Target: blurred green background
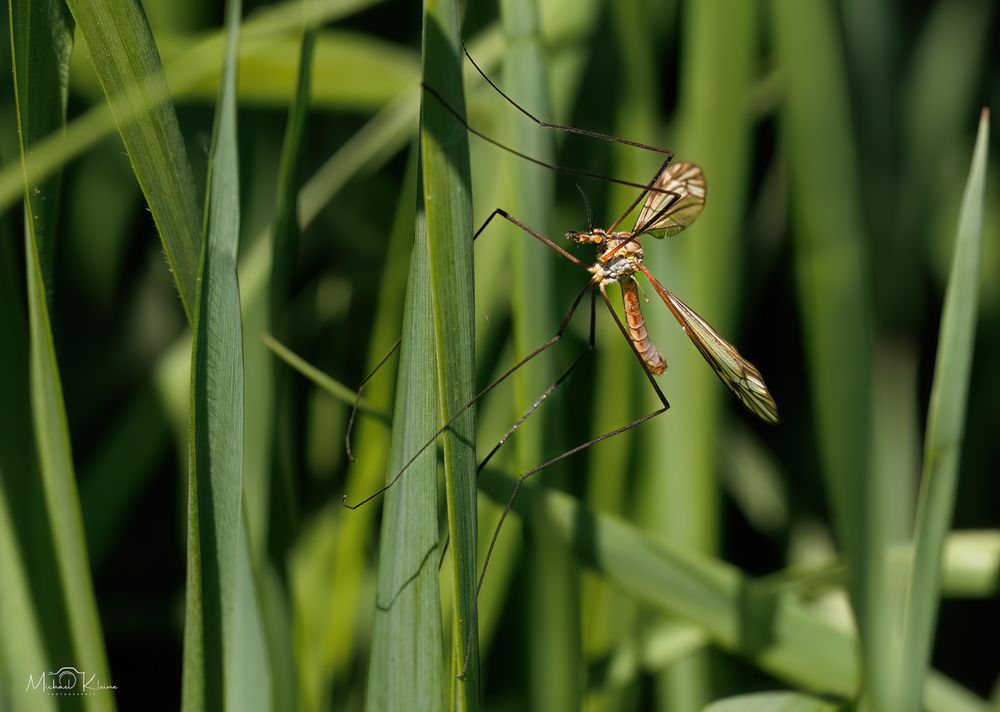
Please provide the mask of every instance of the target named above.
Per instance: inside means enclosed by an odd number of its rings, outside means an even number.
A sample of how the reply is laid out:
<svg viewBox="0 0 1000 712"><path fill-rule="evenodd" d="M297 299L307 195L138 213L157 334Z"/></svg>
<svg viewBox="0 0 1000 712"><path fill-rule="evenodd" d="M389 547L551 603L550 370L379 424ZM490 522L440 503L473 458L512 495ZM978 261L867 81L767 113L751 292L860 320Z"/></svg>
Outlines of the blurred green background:
<svg viewBox="0 0 1000 712"><path fill-rule="evenodd" d="M645 307L652 337L670 364L660 382L672 409L652 422L576 455L534 479L681 551L724 560L765 590L784 590L835 627L854 627L847 594L869 601L858 567L883 565L865 553L876 521L883 541L904 552L911 541L943 301L980 108L1000 105L997 6L992 0L690 2L551 0L520 4L503 0L464 7L463 35L477 61L524 107L543 118L667 147L705 169L709 199L700 221L675 239L645 242L648 267L759 368L778 404L783 422L774 428L755 421L721 385L651 291ZM399 335L413 232L421 17L413 3L370 2L317 33L298 195L301 232L282 313L267 327L271 226L275 222L282 143L298 71L299 35L292 30L246 41L239 68L239 142L242 218L239 272L244 321L245 413L244 500L252 549L275 573L259 585L276 587L293 652L279 678L302 710L350 710L364 707L375 604L379 503L349 512L339 502L375 491L385 477L389 431L383 421L361 415L353 438L356 463L347 461L342 440L350 407L303 377L285 374L284 396L274 403L272 355L260 339L264 330L342 385L354 388ZM189 328L152 221L116 131L109 125L66 156L49 302L100 621L120 709L175 709L180 701L185 574ZM725 695L789 687L841 693L857 684L796 679L757 646L724 642L695 618L657 607L564 545L543 512L505 524L480 599L482 698L486 709L696 710ZM952 526L931 664L960 687L971 708L1000 708L1000 504L997 396L1000 392L1000 198L995 147L989 153L973 366ZM586 279L575 267L507 225L493 224L475 245L476 351L480 387L551 335ZM510 475L652 410L656 401L609 315L599 305L597 349L490 463ZM587 194L599 226L609 226L636 192L604 182L550 174L471 137L474 225L501 206L563 245L562 233L586 227L586 210L574 182ZM193 73L182 61L222 24L223 4L190 0L144 0L197 184L203 186L222 54ZM477 130L560 165L645 184L660 163L657 155L577 136L549 135L504 103L466 63L468 118ZM562 342L479 403L478 451L482 456L587 342L587 317L582 306ZM8 197L0 226L3 298L24 331L25 284L21 206ZM78 39L70 65L69 127L105 100L86 47ZM20 181L13 89L3 82L2 170ZM374 409L391 413L394 359L364 393ZM479 540L487 543L500 510L482 496ZM13 396L3 399L5 423L29 420ZM16 489L7 458L8 506L17 507ZM24 360L4 353L10 374ZM247 17L268 3L249 2Z"/></svg>

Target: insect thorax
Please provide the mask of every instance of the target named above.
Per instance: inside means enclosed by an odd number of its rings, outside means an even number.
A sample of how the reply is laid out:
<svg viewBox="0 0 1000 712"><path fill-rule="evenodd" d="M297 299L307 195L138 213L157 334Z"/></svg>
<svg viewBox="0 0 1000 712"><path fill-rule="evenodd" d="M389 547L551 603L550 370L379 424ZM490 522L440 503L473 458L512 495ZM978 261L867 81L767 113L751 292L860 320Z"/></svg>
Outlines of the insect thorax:
<svg viewBox="0 0 1000 712"><path fill-rule="evenodd" d="M631 233L619 232L609 234L599 231L604 239L599 244L601 248L597 261L591 270L600 276L603 284L610 284L632 275L639 269L643 259L643 253L640 243Z"/></svg>

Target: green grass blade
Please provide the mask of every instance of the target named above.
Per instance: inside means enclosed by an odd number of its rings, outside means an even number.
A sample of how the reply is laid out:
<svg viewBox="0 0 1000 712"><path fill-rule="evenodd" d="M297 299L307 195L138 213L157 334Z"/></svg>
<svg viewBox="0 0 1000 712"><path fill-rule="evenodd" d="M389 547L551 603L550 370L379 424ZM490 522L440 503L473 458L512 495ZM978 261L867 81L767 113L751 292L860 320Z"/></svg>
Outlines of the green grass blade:
<svg viewBox="0 0 1000 712"><path fill-rule="evenodd" d="M975 149L961 207L953 260L944 304L924 446L924 457L916 523L914 560L907 593L900 686L906 695L903 710L918 710L920 705L920 683L929 664L941 582L942 556L954 508L966 414L976 321L979 269L989 135L989 112L984 109L980 120Z"/></svg>
<svg viewBox="0 0 1000 712"><path fill-rule="evenodd" d="M271 709L270 680L243 513L243 364L241 310L236 268L240 224L239 179L236 125L236 77L241 3L237 0L227 3L227 44L225 77L219 99L209 165L203 257L192 352L188 516L188 583L184 654L183 705L186 710L217 709Z"/></svg>
<svg viewBox="0 0 1000 712"><path fill-rule="evenodd" d="M527 672L530 708L549 710L580 710L582 665L580 647L579 583L575 563L564 546L544 535L543 517L525 551L529 568ZM529 353L552 337L558 324L552 297L553 269L558 258L519 229L502 223L491 224L492 240L509 239L510 276L499 274L510 294L514 352L518 357ZM505 0L499 4L506 43L503 68L503 88L538 116L552 116L537 4L532 0ZM513 194L511 208L521 221L547 235L555 197L553 173L508 155L504 161ZM527 471L553 455L557 440L549 423L549 410L544 408L532 416L530 425L518 431L513 443L518 471ZM556 378L554 363L546 354L512 377L514 393L510 416L512 422L523 414ZM530 156L554 163L553 132L542 130L515 111L505 111L508 142ZM543 475L551 482L559 467Z"/></svg>
<svg viewBox="0 0 1000 712"><path fill-rule="evenodd" d="M875 709L895 709L889 688L894 612L887 562L888 528L894 519L885 513L897 503L889 489L888 473L871 470L872 395L872 316L874 312L861 206L859 170L849 110L850 103L840 37L835 31L833 3L773 0L771 16L778 64L786 91L780 111L782 138L788 158L797 280L821 458L839 540L851 571L851 596L865 654L865 693Z"/></svg>
<svg viewBox="0 0 1000 712"><path fill-rule="evenodd" d="M42 599L59 610L41 610L41 616L53 615L66 622L67 648L58 651L72 658L67 663L111 685L89 566L66 414L47 301L52 276L44 274L43 253L52 249L58 205L58 177L46 183L31 182L27 169L27 158L37 137L62 125L65 119L66 95L66 68L72 41L72 26L59 3L40 5L14 0L9 7L14 86L25 205L25 249L29 327L29 379L35 443L45 505L45 536L51 537L56 574L51 581L59 593ZM114 709L114 698L109 693L83 697L82 705L86 710ZM24 530L22 537L32 537L32 533ZM11 473L27 476L31 472Z"/></svg>
<svg viewBox="0 0 1000 712"><path fill-rule="evenodd" d="M421 173L428 248L432 312L434 323L439 413L440 422L449 422L474 394L474 345L471 189L468 140L464 131L449 112L433 100L425 100L422 106L421 150ZM477 649L476 582L476 509L475 408L466 411L442 436L455 607L452 634L452 664L455 675L463 671L467 641L471 640L472 653L466 676L452 680L452 709L471 710L478 709L479 685ZM458 8L454 0L425 0L423 24L423 80L434 87L454 109L464 115Z"/></svg>
<svg viewBox="0 0 1000 712"><path fill-rule="evenodd" d="M429 448L417 458L396 485L386 493L379 548L379 563L375 618L366 703L368 710L413 710L444 708L446 671L441 654L443 644L437 564L439 556L437 525L436 461L434 448ZM427 316L432 308L427 235L423 211L418 207L415 236L406 300L395 409L387 477L391 478L434 433L437 420L437 397L433 323Z"/></svg>
<svg viewBox="0 0 1000 712"><path fill-rule="evenodd" d="M765 580L752 579L730 564L668 543L648 535L614 516L598 514L580 506L572 497L551 490L529 489L517 498L514 508L522 517L543 507L551 518L548 531L572 546L578 560L639 601L702 629L717 647L739 655L766 672L803 689L846 697L856 695L861 681L856 640L845 630L791 596L768 587ZM982 711L984 702L946 677L933 672L925 679L926 709L936 711ZM479 475L482 489L492 500L505 501L513 480L489 468Z"/></svg>
<svg viewBox="0 0 1000 712"><path fill-rule="evenodd" d="M103 88L108 98L127 152L156 224L189 322L194 324L194 306L198 280L200 240L200 213L189 163L155 44L140 5L129 0L68 0L68 4L86 41Z"/></svg>

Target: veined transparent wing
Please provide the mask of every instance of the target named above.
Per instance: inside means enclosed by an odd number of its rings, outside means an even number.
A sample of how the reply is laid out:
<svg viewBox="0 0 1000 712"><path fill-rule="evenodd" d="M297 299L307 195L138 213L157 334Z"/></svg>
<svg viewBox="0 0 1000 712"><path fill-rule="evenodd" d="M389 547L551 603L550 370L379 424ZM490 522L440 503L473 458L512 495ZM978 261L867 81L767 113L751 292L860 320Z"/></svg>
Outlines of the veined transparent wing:
<svg viewBox="0 0 1000 712"><path fill-rule="evenodd" d="M701 169L696 164L681 161L669 165L659 177L653 187L663 192L650 191L639 215L633 233L638 234L648 234L658 238L668 237L677 234L696 220L704 206L707 189L705 178Z"/></svg>
<svg viewBox="0 0 1000 712"><path fill-rule="evenodd" d="M734 347L717 334L709 324L671 292L662 286L643 265L640 268L695 345L720 378L751 412L768 423L777 424L779 420L777 405L769 392L759 371L739 354Z"/></svg>

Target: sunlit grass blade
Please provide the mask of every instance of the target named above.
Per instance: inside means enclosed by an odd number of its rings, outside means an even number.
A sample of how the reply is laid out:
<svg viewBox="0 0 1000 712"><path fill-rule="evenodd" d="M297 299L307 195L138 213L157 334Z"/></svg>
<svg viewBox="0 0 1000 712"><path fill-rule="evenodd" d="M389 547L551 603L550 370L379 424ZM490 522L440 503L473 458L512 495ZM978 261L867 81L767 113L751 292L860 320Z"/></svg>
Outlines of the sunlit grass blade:
<svg viewBox="0 0 1000 712"><path fill-rule="evenodd" d="M439 422L449 422L475 394L471 190L468 138L449 112L436 101L424 101L422 107L420 170L428 249L431 308L434 327L439 413ZM476 601L476 512L475 408L470 408L456 420L442 438L455 608L452 630L452 709L477 710L479 689ZM425 0L423 23L423 77L460 115L465 113L462 80L462 55L459 45L459 14L455 0ZM467 649L471 650L467 668L465 662Z"/></svg>
<svg viewBox="0 0 1000 712"><path fill-rule="evenodd" d="M704 712L837 712L845 709L844 705L796 692L780 691L782 692L762 692L736 696L714 702L704 707Z"/></svg>
<svg viewBox="0 0 1000 712"><path fill-rule="evenodd" d="M189 322L194 324L194 306L198 281L200 241L200 213L190 166L153 38L140 6L127 0L67 0L86 42L102 85L111 105L122 139L160 235Z"/></svg>
<svg viewBox="0 0 1000 712"><path fill-rule="evenodd" d="M930 660L941 582L942 556L953 512L964 433L975 333L978 293L978 281L989 136L989 112L985 109L981 115L975 149L962 203L950 276L944 303L924 445L924 456L915 532L915 551L907 593L902 646L904 653L899 684L905 696L903 710L917 710L920 706L920 684Z"/></svg>
<svg viewBox="0 0 1000 712"><path fill-rule="evenodd" d="M889 508L900 505L889 490L887 473L871 470L872 402L872 290L862 212L859 170L849 108L850 101L840 35L835 30L833 3L774 0L771 4L771 25L785 93L779 116L788 160L797 282L823 475L831 502L838 538L851 571L850 591L864 651L865 679L864 693L874 709L894 709L887 668L893 663L893 616L898 610L891 600L887 562Z"/></svg>
<svg viewBox="0 0 1000 712"><path fill-rule="evenodd" d="M271 709L271 683L243 510L243 393L244 385L241 313L236 267L240 222L240 201L236 119L236 76L241 2L232 0L227 3L227 46L224 79L218 103L209 167L202 260L192 351L189 447L187 591L182 695L184 709Z"/></svg>
<svg viewBox="0 0 1000 712"><path fill-rule="evenodd" d="M951 533L946 542L944 552L944 567L942 585L945 596L997 597L1000 592L1000 531L989 530L987 531L963 531Z"/></svg>
<svg viewBox="0 0 1000 712"><path fill-rule="evenodd" d="M805 690L849 698L857 694L861 680L856 640L847 632L790 595L763 586L727 562L684 549L648 535L616 517L598 514L580 506L576 500L560 492L538 488L525 491L515 504L515 511L522 515L544 507L551 519L548 531L570 545L580 561L641 602L700 628L718 648L737 654L764 671ZM984 702L948 678L933 671L924 679L926 709L936 712L981 711ZM493 499L502 502L508 495L512 479L489 468L480 475L481 489Z"/></svg>
<svg viewBox="0 0 1000 712"><path fill-rule="evenodd" d="M24 192L24 237L29 328L29 381L34 439L45 506L40 535L37 529L18 532L24 547L32 548L27 539L51 536L54 576L35 585L52 588L41 590L40 601L56 610L40 610L40 616L53 616L68 628L60 633L51 653L71 656L72 666L95 675L107 685L111 683L89 566L67 420L48 306L48 291L55 288L43 262L43 253L52 248L59 200L58 177L42 185L29 179L26 163L37 137L63 124L66 104L66 65L72 42L72 24L57 2L41 6L16 0L9 3L9 12L19 148ZM82 702L86 710L114 709L114 697L106 694L85 697ZM5 474L5 478L30 476L32 470Z"/></svg>
<svg viewBox="0 0 1000 712"><path fill-rule="evenodd" d="M68 123L65 132L50 135L39 143L28 162L28 172L31 181L40 181L115 131L116 115L121 122L143 115L146 106L129 104L127 99L119 98L115 103L114 115L106 102L100 104ZM220 74L225 37L220 33L205 40L170 62L166 68L167 82L171 91L182 95L208 76ZM253 40L251 44L266 47L279 35L298 28L304 20L300 0L289 0L276 6L268 7L246 22L246 31ZM311 6L310 18L317 22L327 22L368 6L377 0L316 0ZM11 165L0 171L0 209L7 207L20 196L23 189L20 167ZM163 77L155 73L146 80L151 87L162 85Z"/></svg>

